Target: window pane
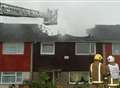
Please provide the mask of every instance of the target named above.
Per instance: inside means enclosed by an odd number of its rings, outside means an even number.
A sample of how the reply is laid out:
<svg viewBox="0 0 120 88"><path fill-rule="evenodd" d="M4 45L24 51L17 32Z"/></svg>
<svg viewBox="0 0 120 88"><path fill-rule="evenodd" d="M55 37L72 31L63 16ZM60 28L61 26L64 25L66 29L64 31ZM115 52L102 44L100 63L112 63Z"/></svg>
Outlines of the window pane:
<svg viewBox="0 0 120 88"><path fill-rule="evenodd" d="M24 44L22 43L3 43L3 54L23 54L24 52Z"/></svg>
<svg viewBox="0 0 120 88"><path fill-rule="evenodd" d="M2 79L2 83L15 83L15 76L3 76Z"/></svg>
<svg viewBox="0 0 120 88"><path fill-rule="evenodd" d="M115 43L113 44L112 45L112 54L119 55L120 55L120 44L119 43Z"/></svg>
<svg viewBox="0 0 120 88"><path fill-rule="evenodd" d="M42 43L41 46L42 44L41 49L41 53L44 54L54 54L54 44L52 43Z"/></svg>
<svg viewBox="0 0 120 88"><path fill-rule="evenodd" d="M15 76L15 73L13 72L3 72L3 76Z"/></svg>
<svg viewBox="0 0 120 88"><path fill-rule="evenodd" d="M79 72L71 72L70 75L70 82L79 82L81 80L81 76L80 76Z"/></svg>
<svg viewBox="0 0 120 88"><path fill-rule="evenodd" d="M23 81L22 78L22 72L3 72L2 75L1 79L2 77L2 83L9 84L10 83L14 83L12 84L17 83L21 83Z"/></svg>
<svg viewBox="0 0 120 88"><path fill-rule="evenodd" d="M87 52L87 55L90 51L90 44L88 43L77 43L76 46L77 51L78 55L80 53L85 53L86 54Z"/></svg>
<svg viewBox="0 0 120 88"><path fill-rule="evenodd" d="M16 76L18 76L16 78L16 82L22 82L22 72L18 72Z"/></svg>
<svg viewBox="0 0 120 88"><path fill-rule="evenodd" d="M48 53L54 52L53 51L53 44L43 44L43 52Z"/></svg>
<svg viewBox="0 0 120 88"><path fill-rule="evenodd" d="M91 53L94 53L95 51L95 44L93 43L91 43Z"/></svg>
<svg viewBox="0 0 120 88"><path fill-rule="evenodd" d="M70 72L70 82L88 82L88 72Z"/></svg>
<svg viewBox="0 0 120 88"><path fill-rule="evenodd" d="M22 78L21 77L17 77L16 80L16 82L22 82Z"/></svg>
<svg viewBox="0 0 120 88"><path fill-rule="evenodd" d="M17 72L17 77L22 77L22 72Z"/></svg>

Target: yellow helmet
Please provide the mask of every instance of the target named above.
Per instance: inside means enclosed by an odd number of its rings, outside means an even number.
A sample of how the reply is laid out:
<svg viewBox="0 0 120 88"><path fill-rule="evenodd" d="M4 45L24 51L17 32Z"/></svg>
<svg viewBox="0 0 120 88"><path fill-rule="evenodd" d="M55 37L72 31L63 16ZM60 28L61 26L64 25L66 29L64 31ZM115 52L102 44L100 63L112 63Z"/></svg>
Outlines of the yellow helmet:
<svg viewBox="0 0 120 88"><path fill-rule="evenodd" d="M101 61L103 58L101 54L97 54L94 56L94 60L96 60Z"/></svg>

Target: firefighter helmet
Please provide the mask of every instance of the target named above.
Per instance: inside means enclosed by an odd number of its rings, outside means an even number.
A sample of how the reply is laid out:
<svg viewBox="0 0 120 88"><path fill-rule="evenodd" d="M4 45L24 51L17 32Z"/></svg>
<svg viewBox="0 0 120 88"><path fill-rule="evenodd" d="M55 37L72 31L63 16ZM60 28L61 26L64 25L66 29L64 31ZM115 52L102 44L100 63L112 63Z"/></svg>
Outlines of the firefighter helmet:
<svg viewBox="0 0 120 88"><path fill-rule="evenodd" d="M115 57L111 55L107 57L108 62L115 62Z"/></svg>
<svg viewBox="0 0 120 88"><path fill-rule="evenodd" d="M97 54L94 56L94 60L96 60L101 61L103 58L101 54Z"/></svg>

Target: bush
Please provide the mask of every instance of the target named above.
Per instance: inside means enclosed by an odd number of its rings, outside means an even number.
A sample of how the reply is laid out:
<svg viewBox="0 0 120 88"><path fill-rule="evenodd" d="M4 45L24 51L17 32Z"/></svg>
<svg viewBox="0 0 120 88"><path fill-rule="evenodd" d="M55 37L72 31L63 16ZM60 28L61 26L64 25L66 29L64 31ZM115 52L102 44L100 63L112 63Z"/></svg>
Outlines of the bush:
<svg viewBox="0 0 120 88"><path fill-rule="evenodd" d="M32 88L55 88L55 86L54 86L52 81L49 81L50 77L49 76L46 72L42 72L41 74L40 72L39 79L37 81L33 81L32 84Z"/></svg>

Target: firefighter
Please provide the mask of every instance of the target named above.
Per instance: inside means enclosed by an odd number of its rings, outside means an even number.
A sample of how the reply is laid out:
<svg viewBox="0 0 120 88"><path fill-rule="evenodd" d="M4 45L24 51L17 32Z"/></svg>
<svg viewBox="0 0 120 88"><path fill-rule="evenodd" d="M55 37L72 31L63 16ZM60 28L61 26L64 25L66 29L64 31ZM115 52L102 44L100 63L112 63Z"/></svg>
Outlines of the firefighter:
<svg viewBox="0 0 120 88"><path fill-rule="evenodd" d="M108 76L108 84L109 88L118 88L119 84L119 66L115 61L115 57L111 55L110 56L109 55L107 59L108 61L108 67L110 72L110 76Z"/></svg>
<svg viewBox="0 0 120 88"><path fill-rule="evenodd" d="M102 55L100 54L96 54L94 57L94 61L90 66L90 77L92 85L92 88L104 88L104 82L105 68L106 66L102 63L103 59Z"/></svg>

